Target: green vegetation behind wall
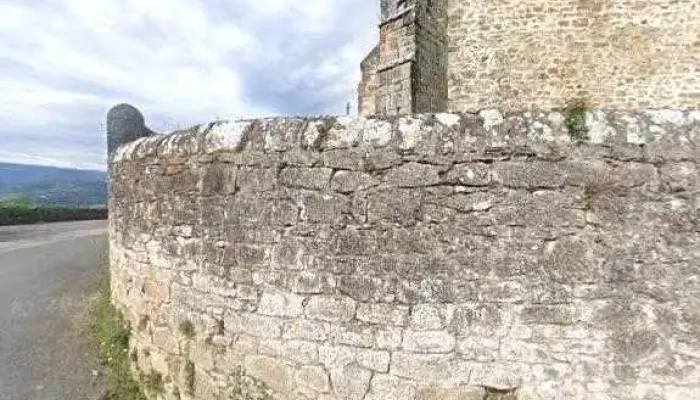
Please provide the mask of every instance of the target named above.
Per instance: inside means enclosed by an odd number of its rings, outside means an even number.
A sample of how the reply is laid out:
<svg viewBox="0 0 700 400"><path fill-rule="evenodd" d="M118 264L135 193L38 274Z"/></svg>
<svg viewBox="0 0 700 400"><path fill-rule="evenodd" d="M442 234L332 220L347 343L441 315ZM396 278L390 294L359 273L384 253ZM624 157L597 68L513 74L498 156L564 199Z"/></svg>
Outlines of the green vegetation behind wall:
<svg viewBox="0 0 700 400"><path fill-rule="evenodd" d="M21 197L8 197L6 198L0 198L0 225L15 225L45 222L92 220L107 219L107 208L83 208L52 206L38 205L32 204L28 199Z"/></svg>

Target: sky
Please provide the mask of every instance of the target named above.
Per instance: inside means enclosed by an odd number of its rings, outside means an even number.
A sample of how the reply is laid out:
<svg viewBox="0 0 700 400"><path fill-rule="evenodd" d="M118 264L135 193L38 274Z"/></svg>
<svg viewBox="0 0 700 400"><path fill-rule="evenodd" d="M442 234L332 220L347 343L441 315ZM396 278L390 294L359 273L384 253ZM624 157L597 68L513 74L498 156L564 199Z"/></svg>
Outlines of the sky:
<svg viewBox="0 0 700 400"><path fill-rule="evenodd" d="M354 101L360 76L359 63L378 41L379 0L1 0L0 5L0 161L91 169L105 169L106 151L105 116L110 107L123 102L131 103L143 112L150 128L162 133L218 119L232 119L276 115L343 114L348 101Z"/></svg>

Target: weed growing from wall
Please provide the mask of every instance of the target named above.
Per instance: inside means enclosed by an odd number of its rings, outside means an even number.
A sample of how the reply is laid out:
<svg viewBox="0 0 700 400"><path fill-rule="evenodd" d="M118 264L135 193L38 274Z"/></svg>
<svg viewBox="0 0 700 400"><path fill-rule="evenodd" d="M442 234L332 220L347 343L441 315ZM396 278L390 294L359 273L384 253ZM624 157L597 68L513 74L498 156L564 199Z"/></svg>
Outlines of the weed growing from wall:
<svg viewBox="0 0 700 400"><path fill-rule="evenodd" d="M181 322L179 329L180 327L180 332L186 339L190 340L195 338L196 334L194 326L192 322L188 320Z"/></svg>
<svg viewBox="0 0 700 400"><path fill-rule="evenodd" d="M586 115L589 109L588 102L584 99L576 99L569 102L564 110L564 123L570 137L575 140L584 140L588 138L588 133L589 129L586 125Z"/></svg>
<svg viewBox="0 0 700 400"><path fill-rule="evenodd" d="M184 356L186 360L183 370L185 389L186 394L193 396L195 392L195 387L196 365L190 360L191 346L191 341L196 337L196 333L194 325L190 320L185 320L180 325L180 332L185 339Z"/></svg>

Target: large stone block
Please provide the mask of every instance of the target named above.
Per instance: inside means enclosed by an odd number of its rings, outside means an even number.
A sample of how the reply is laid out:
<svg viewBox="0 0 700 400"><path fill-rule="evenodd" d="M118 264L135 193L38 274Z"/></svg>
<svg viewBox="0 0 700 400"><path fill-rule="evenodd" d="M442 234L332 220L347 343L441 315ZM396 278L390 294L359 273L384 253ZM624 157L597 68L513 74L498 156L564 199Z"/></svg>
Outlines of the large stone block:
<svg viewBox="0 0 700 400"><path fill-rule="evenodd" d="M296 317L302 314L304 297L289 293L273 290L265 290L261 296L258 308L258 312L263 315L287 317Z"/></svg>
<svg viewBox="0 0 700 400"><path fill-rule="evenodd" d="M421 353L448 353L454 350L456 342L454 336L446 331L417 331L405 330L403 338L403 348L406 350Z"/></svg>
<svg viewBox="0 0 700 400"><path fill-rule="evenodd" d="M284 394L289 392L292 388L294 383L294 367L271 357L250 355L246 357L244 362L244 366L247 374L257 379L276 392Z"/></svg>
<svg viewBox="0 0 700 400"><path fill-rule="evenodd" d="M347 297L337 296L321 296L312 296L308 301L305 307L305 313L308 318L332 322L338 322L349 321L354 318L356 305L355 301Z"/></svg>
<svg viewBox="0 0 700 400"><path fill-rule="evenodd" d="M382 375L376 374L372 379L369 391L365 399L376 400L394 400L415 399L416 386L415 383L408 380L402 379L389 375Z"/></svg>
<svg viewBox="0 0 700 400"><path fill-rule="evenodd" d="M281 171L280 176L280 183L287 186L313 190L320 190L325 188L329 185L333 170L326 168L310 168L288 167Z"/></svg>

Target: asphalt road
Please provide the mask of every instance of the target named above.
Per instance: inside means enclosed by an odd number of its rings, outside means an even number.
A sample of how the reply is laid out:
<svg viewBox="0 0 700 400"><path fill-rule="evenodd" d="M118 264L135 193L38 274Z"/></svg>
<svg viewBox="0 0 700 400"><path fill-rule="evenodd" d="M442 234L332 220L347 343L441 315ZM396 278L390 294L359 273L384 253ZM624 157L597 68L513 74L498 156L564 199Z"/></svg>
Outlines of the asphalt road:
<svg viewBox="0 0 700 400"><path fill-rule="evenodd" d="M94 296L100 281L106 274L104 265L107 248L106 221L91 221L8 227L0 227L0 400L92 400L100 398L104 388L104 378L96 360L97 350L88 333L86 315L90 299Z"/></svg>

